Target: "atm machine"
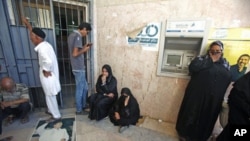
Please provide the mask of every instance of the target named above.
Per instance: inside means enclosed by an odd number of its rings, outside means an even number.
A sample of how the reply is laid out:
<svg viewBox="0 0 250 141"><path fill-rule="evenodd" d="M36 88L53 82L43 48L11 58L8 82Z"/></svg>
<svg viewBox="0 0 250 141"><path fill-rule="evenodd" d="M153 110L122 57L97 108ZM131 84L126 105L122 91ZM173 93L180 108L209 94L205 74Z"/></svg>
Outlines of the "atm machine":
<svg viewBox="0 0 250 141"><path fill-rule="evenodd" d="M210 22L209 20L205 20L167 20L164 24L163 22L163 27L161 33L161 38L160 42L158 62L157 75L162 76L176 77L185 78L189 78L189 74L188 67L190 63L196 56L204 53L205 51Z"/></svg>

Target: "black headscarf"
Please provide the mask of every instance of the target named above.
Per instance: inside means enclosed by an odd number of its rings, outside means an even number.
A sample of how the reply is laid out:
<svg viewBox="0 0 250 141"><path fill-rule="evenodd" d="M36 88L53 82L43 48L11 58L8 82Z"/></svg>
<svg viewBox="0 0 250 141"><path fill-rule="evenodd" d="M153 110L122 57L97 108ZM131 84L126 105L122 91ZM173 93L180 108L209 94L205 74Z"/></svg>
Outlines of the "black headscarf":
<svg viewBox="0 0 250 141"><path fill-rule="evenodd" d="M222 65L228 70L230 70L230 66L228 60L227 62L226 58L223 58L223 56L224 44L220 41L218 40L213 42L209 45L209 49L207 50L207 54L203 57L208 58L206 57L210 58L209 52L212 47L216 45L220 46L222 54L219 60L218 59L218 63L224 64Z"/></svg>
<svg viewBox="0 0 250 141"><path fill-rule="evenodd" d="M128 94L126 95L130 96L129 102L127 103L130 103L131 99L133 101L135 99L129 88L125 87L123 89L122 87L121 94L121 95L118 101L120 102L118 102L119 104L119 108L123 108L124 106L124 102L127 96L123 95L124 94Z"/></svg>
<svg viewBox="0 0 250 141"><path fill-rule="evenodd" d="M109 75L108 76L106 81L107 81L108 84L111 80L113 76L111 67L107 64L106 64L102 67L102 71L104 69L106 69Z"/></svg>
<svg viewBox="0 0 250 141"><path fill-rule="evenodd" d="M134 97L129 88L125 87L123 89L122 87L121 94L121 95L125 93L126 94L131 97Z"/></svg>
<svg viewBox="0 0 250 141"><path fill-rule="evenodd" d="M224 46L222 42L218 40L213 42L209 45L209 51L213 46L217 45L220 46L222 53L224 49Z"/></svg>

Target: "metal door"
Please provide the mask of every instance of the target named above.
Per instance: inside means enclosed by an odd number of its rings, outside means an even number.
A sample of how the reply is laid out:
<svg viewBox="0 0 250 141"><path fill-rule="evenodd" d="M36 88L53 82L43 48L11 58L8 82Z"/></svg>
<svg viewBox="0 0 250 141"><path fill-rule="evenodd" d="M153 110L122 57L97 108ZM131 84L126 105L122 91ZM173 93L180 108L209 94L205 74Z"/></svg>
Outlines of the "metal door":
<svg viewBox="0 0 250 141"><path fill-rule="evenodd" d="M89 5L78 0L52 0L54 1L46 0L0 0L0 18L1 16L0 25L0 65L0 78L6 76L10 76L14 78L16 82L24 83L29 86L34 100L34 107L46 107L43 91L41 87L38 71L39 70L37 53L34 50L34 46L30 40L28 31L21 21L21 17L27 17L33 27L41 27L46 34L46 38L45 40L52 44L57 55L60 73L60 78L62 90L58 98L60 106L66 108L75 107L75 83L71 69L67 45L67 37L73 29L76 29L79 24L84 21L87 21L89 15L87 11ZM87 67L87 73L89 85L92 84L90 73L88 73L90 69L89 67L91 62L89 58L90 52L84 55L86 56L85 63ZM89 36L83 41L90 40Z"/></svg>
<svg viewBox="0 0 250 141"><path fill-rule="evenodd" d="M54 46L55 42L51 19L50 1L32 0L2 0L1 3L1 17L4 17L1 21L1 38L1 44L0 49L3 53L0 53L1 69L1 77L5 76L9 76L13 78L17 83L23 83L29 86L31 94L31 99L35 107L46 107L43 90L42 91L39 77L39 73L38 58L37 54L34 50L34 46L31 42L29 38L29 32L23 24L21 18L25 17L29 18L30 22L33 27L40 27L45 31L46 35L46 41L50 42ZM62 102L60 102L61 94L59 94L59 103L62 104Z"/></svg>
<svg viewBox="0 0 250 141"><path fill-rule="evenodd" d="M4 77L5 76L9 76L13 77L18 83L20 81L19 78L14 55L13 49L11 48L12 44L10 36L8 24L6 16L6 13L3 1L0 1L0 18L1 16L0 25L0 46L0 78Z"/></svg>
<svg viewBox="0 0 250 141"><path fill-rule="evenodd" d="M64 107L75 107L75 80L72 71L70 62L70 58L68 50L67 39L68 35L74 30L77 30L78 25L83 21L87 22L88 16L87 10L88 6L84 3L76 1L71 1L70 3L66 1L58 0L54 0L53 3L54 22L55 28L55 34L57 46L57 50L58 60L61 78L61 83L63 91L63 99ZM88 54L85 54L85 65L89 63L88 60ZM84 38L83 41L89 40L88 38ZM88 82L90 81L88 78Z"/></svg>

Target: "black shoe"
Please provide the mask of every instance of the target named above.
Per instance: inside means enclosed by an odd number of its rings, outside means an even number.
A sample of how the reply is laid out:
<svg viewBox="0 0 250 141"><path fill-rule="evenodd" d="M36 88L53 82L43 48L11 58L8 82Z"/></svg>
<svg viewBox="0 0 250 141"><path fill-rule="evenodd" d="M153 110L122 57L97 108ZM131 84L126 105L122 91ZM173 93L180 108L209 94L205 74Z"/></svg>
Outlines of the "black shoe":
<svg viewBox="0 0 250 141"><path fill-rule="evenodd" d="M96 119L92 116L88 115L88 117L90 120L94 120Z"/></svg>
<svg viewBox="0 0 250 141"><path fill-rule="evenodd" d="M82 111L80 112L76 112L76 115L88 115L89 113L90 112Z"/></svg>
<svg viewBox="0 0 250 141"><path fill-rule="evenodd" d="M121 133L128 128L130 127L128 126L120 126L119 129L119 133Z"/></svg>
<svg viewBox="0 0 250 141"><path fill-rule="evenodd" d="M48 123L49 123L53 122L57 120L61 120L61 118L57 118L51 117L45 121Z"/></svg>
<svg viewBox="0 0 250 141"><path fill-rule="evenodd" d="M76 112L76 115L81 115L82 112Z"/></svg>
<svg viewBox="0 0 250 141"><path fill-rule="evenodd" d="M52 113L48 112L50 111L45 111L45 114L47 114L51 116L52 116Z"/></svg>

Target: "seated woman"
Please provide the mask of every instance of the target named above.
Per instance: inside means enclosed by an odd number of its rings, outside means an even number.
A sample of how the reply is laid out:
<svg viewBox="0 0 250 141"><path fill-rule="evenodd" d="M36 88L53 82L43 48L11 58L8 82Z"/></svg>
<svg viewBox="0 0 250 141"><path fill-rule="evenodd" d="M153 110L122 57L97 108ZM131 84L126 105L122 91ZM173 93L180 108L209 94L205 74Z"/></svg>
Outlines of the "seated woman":
<svg viewBox="0 0 250 141"><path fill-rule="evenodd" d="M118 95L117 88L117 82L116 78L112 75L112 70L110 66L106 64L102 68L102 73L98 78L96 85L96 91L97 93L91 95L88 100L89 100L90 111L89 113L89 117L92 121L94 119L98 121L108 116L108 113L116 100L117 100Z"/></svg>
<svg viewBox="0 0 250 141"><path fill-rule="evenodd" d="M111 109L109 117L111 122L116 126L120 126L119 130L120 134L122 132L131 125L135 125L140 117L140 112L139 105L137 101L131 92L129 88L122 88L121 93L121 95L118 100L113 109Z"/></svg>

